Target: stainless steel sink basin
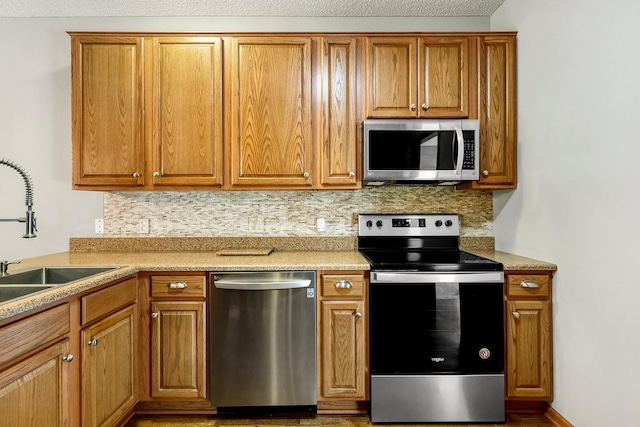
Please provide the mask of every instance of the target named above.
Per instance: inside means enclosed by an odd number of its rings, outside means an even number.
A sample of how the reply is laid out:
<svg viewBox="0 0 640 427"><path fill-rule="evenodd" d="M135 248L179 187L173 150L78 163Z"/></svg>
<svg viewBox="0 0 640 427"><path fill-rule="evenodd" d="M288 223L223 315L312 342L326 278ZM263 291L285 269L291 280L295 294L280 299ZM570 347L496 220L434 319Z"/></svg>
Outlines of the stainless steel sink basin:
<svg viewBox="0 0 640 427"><path fill-rule="evenodd" d="M44 290L54 287L56 285L4 285L0 287L0 303L24 296Z"/></svg>
<svg viewBox="0 0 640 427"><path fill-rule="evenodd" d="M82 279L118 268L119 267L43 267L10 274L6 276L0 277L0 288L4 287L1 285L13 285L17 284L24 285L54 285L63 284Z"/></svg>

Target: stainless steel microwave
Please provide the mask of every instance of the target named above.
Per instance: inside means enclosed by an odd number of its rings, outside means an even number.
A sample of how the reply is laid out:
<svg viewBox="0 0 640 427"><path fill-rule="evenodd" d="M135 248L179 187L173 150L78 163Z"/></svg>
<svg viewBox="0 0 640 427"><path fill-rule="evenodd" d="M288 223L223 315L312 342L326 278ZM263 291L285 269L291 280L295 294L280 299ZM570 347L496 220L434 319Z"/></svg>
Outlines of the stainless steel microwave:
<svg viewBox="0 0 640 427"><path fill-rule="evenodd" d="M397 181L454 182L479 180L479 124L477 120L402 119L374 119L364 121L364 181L370 183L374 181Z"/></svg>

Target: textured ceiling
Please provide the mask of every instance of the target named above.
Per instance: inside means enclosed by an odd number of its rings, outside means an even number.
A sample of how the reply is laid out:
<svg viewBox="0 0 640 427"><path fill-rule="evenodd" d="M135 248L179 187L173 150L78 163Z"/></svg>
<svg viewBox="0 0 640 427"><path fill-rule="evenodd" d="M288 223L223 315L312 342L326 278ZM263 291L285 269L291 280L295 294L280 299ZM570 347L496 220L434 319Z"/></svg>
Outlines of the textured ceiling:
<svg viewBox="0 0 640 427"><path fill-rule="evenodd" d="M0 0L0 17L87 17L110 16L125 17L129 16L172 17L197 16L304 17L465 17L490 16L505 0Z"/></svg>

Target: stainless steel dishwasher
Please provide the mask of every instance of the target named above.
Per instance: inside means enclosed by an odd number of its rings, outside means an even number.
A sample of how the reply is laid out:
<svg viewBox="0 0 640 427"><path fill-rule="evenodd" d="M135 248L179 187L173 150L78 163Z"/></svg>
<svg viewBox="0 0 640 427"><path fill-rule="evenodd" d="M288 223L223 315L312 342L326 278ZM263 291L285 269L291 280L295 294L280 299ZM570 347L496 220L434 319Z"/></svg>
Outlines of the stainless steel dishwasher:
<svg viewBox="0 0 640 427"><path fill-rule="evenodd" d="M261 407L283 407L308 411L317 404L315 271L287 271L283 272L211 272L210 313L210 346L209 350L211 395L212 403L219 411Z"/></svg>

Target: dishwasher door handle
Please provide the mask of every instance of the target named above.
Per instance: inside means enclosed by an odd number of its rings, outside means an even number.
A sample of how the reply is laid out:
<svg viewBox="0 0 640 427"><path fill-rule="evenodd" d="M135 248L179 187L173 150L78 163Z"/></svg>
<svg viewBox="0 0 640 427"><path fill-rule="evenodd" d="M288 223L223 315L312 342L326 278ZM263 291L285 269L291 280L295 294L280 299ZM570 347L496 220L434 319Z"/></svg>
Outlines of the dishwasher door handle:
<svg viewBox="0 0 640 427"><path fill-rule="evenodd" d="M219 289L242 290L246 290L250 291L255 290L277 290L301 288L307 288L311 284L311 280L275 281L266 281L262 282L256 281L228 280L223 279L214 281L214 286Z"/></svg>

